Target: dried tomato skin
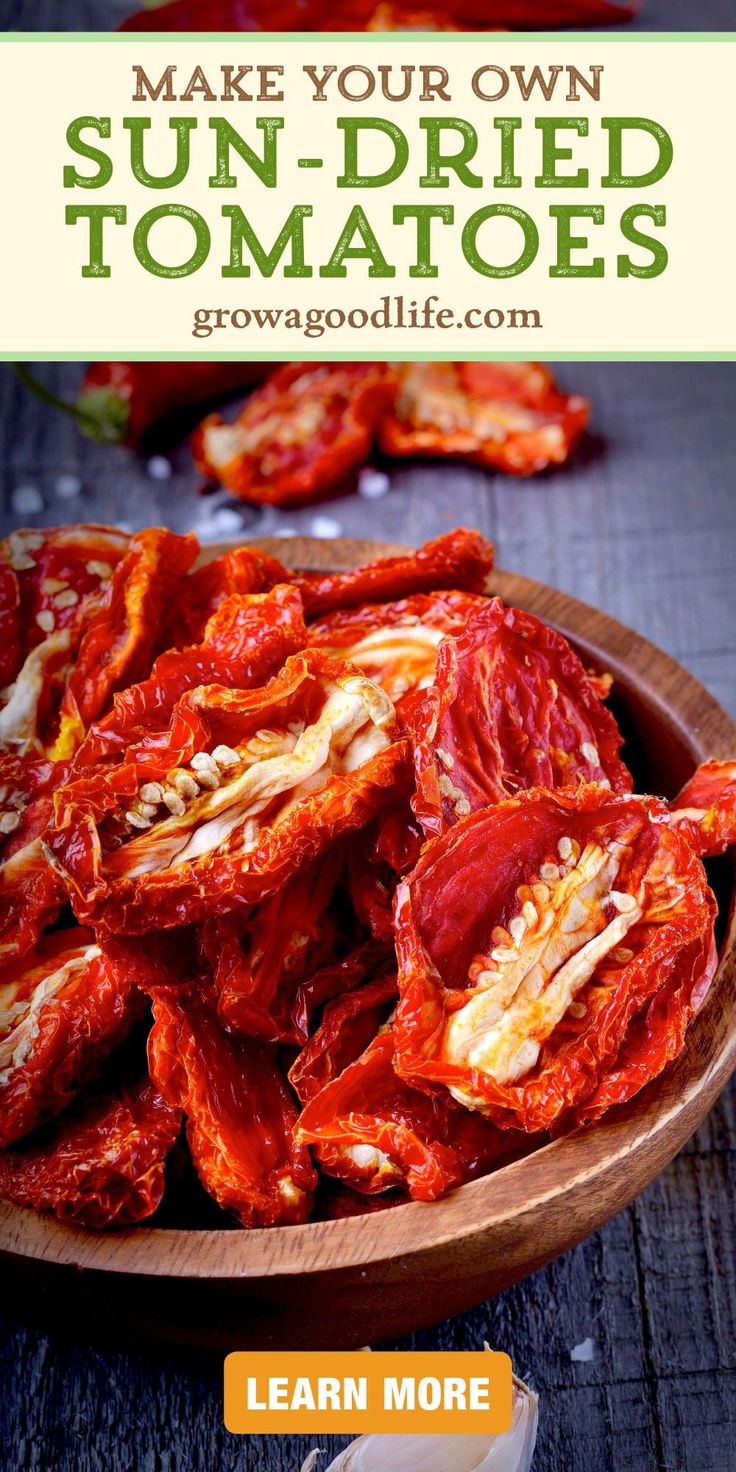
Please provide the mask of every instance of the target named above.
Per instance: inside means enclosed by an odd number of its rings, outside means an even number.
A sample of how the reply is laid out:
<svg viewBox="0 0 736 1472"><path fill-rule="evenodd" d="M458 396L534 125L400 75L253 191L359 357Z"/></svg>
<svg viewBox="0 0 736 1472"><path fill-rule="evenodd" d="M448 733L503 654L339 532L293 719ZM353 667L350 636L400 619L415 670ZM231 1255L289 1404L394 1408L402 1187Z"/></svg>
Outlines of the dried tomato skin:
<svg viewBox="0 0 736 1472"><path fill-rule="evenodd" d="M234 1213L245 1227L288 1225L306 1221L317 1179L306 1148L294 1142L293 1129L297 1116L296 1107L267 1047L226 1033L213 1015L206 997L161 989L153 995L154 1026L149 1037L149 1065L151 1074L172 1107L183 1110L187 1119L187 1137L195 1166L205 1188L224 1210Z"/></svg>
<svg viewBox="0 0 736 1472"><path fill-rule="evenodd" d="M360 678L345 666L325 659L315 650L291 657L282 671L260 690L230 691L221 686L201 687L184 695L176 706L166 738L152 737L129 751L127 762L74 780L55 794L55 819L47 837L48 849L80 922L104 923L109 930L137 933L199 921L239 906L249 906L276 892L302 864L318 857L332 842L363 826L407 779L408 744L395 738L395 730L384 733L390 743L351 772L333 773L324 786L301 797L278 822L265 825L253 852L237 848L155 871L125 877L126 845L110 858L103 853L98 825L109 815L133 802L143 783L164 781L168 772L207 747L255 735L271 719L282 729L324 703L329 683Z"/></svg>
<svg viewBox="0 0 736 1472"><path fill-rule="evenodd" d="M397 802L387 805L360 836L360 840L348 845L347 881L351 899L357 916L375 939L393 945L393 898L398 878L413 868L419 858L423 837L410 809L407 791Z"/></svg>
<svg viewBox="0 0 736 1472"><path fill-rule="evenodd" d="M383 452L392 456L422 456L458 458L526 477L567 459L588 421L588 402L577 396L564 396L556 388L550 374L535 364L512 364L417 363L402 365L395 410L381 421L379 440ZM437 402L433 423L431 404Z"/></svg>
<svg viewBox="0 0 736 1472"><path fill-rule="evenodd" d="M180 1129L180 1115L167 1104L149 1079L115 1094L95 1096L64 1116L39 1140L0 1152L0 1194L19 1205L54 1213L60 1220L98 1229L135 1224L154 1213L164 1194L164 1161Z"/></svg>
<svg viewBox="0 0 736 1472"><path fill-rule="evenodd" d="M20 617L20 590L17 575L7 560L4 549L0 546L0 688L4 688L11 684L22 663Z"/></svg>
<svg viewBox="0 0 736 1472"><path fill-rule="evenodd" d="M473 614L484 606L485 600L479 595L449 590L411 596L398 601L382 604L368 604L334 611L309 627L309 644L335 657L341 657L359 666L389 694L400 713L411 708L434 677L436 662L436 645L428 635L454 634L460 634ZM396 646L395 636L400 629L406 629L406 646ZM380 642L382 632L387 636L383 648Z"/></svg>
<svg viewBox="0 0 736 1472"><path fill-rule="evenodd" d="M518 1135L500 1131L481 1115L475 1115L445 1097L423 1093L407 1085L393 1070L393 1035L389 1029L376 1037L363 1054L308 1101L297 1126L297 1137L310 1143L323 1171L370 1195L400 1186L415 1200L429 1201L509 1158L520 1148ZM361 1163L345 1150L357 1146L373 1147L376 1157Z"/></svg>
<svg viewBox="0 0 736 1472"><path fill-rule="evenodd" d="M289 583L289 574L277 559L255 548L242 546L225 553L193 570L182 585L175 609L166 623L161 648L166 649L183 649L206 639L207 626L223 603L235 593L243 596L269 592L275 585Z"/></svg>
<svg viewBox="0 0 736 1472"><path fill-rule="evenodd" d="M54 922L65 899L64 887L48 865L40 838L36 838L7 858L0 869L0 966L23 957L35 946L47 925Z"/></svg>
<svg viewBox="0 0 736 1472"><path fill-rule="evenodd" d="M222 1023L240 1034L268 1041L299 1044L305 1036L303 983L323 966L338 958L339 923L330 909L344 861L338 845L313 863L301 866L279 891L267 898L249 914L231 913L204 923L202 930L202 947L210 963L218 995L217 1010Z"/></svg>
<svg viewBox="0 0 736 1472"><path fill-rule="evenodd" d="M70 757L93 719L104 713L115 691L147 675L164 611L199 552L195 536L178 536L164 529L151 529L133 535L128 553L116 567L99 610L85 629L75 667L68 681L62 702L60 733L53 752L57 758Z"/></svg>
<svg viewBox="0 0 736 1472"><path fill-rule="evenodd" d="M511 1126L532 1132L549 1130L574 1111L584 1112L585 1102L614 1070L636 1019L678 975L681 964L702 976L711 951L715 903L701 864L685 840L668 826L666 806L655 799L610 793L592 786L550 792L537 788L463 819L443 837L426 845L412 875L398 887L395 915L401 998L395 1021L395 1066L404 1079L421 1088L450 1088L505 1128ZM602 845L628 833L621 870L634 887L646 879L649 905L626 938L629 959L603 958L582 991L586 1013L577 1017L568 1011L541 1046L538 1059L517 1081L498 1082L489 1072L452 1061L443 1053L445 1024L451 1015L457 1016L474 992L467 987L472 955L487 952L495 924L508 925L518 887L563 834ZM670 918L657 918L654 877L658 872L676 875L677 901ZM675 1000L673 1011L686 1010L685 1022L694 1010L688 1001Z"/></svg>
<svg viewBox="0 0 736 1472"><path fill-rule="evenodd" d="M143 742L149 733L166 729L177 701L188 691L201 685L224 684L240 690L260 685L278 671L290 655L302 649L307 639L299 594L289 585L278 585L265 594L227 596L208 620L201 643L181 649L173 649L158 656L149 678L120 692L114 699L111 713L91 727L77 753L74 768L80 771L117 756L124 758L130 746Z"/></svg>
<svg viewBox="0 0 736 1472"><path fill-rule="evenodd" d="M0 1040L0 1146L10 1145L65 1108L74 1095L97 1071L97 1065L127 1034L141 1007L132 984L98 951L92 932L78 929L54 933L41 939L36 949L20 962L3 969L2 986L7 1008L17 1012L27 999L27 1010L2 1029ZM43 990L63 967L67 969L67 977L47 996Z"/></svg>
<svg viewBox="0 0 736 1472"><path fill-rule="evenodd" d="M398 993L395 966L388 962L377 973L358 986L327 1002L319 1025L302 1049L289 1071L289 1081L304 1106L327 1084L358 1058L376 1035Z"/></svg>
<svg viewBox="0 0 736 1472"><path fill-rule="evenodd" d="M261 504L281 505L311 501L339 482L346 473L362 462L370 451L377 420L392 399L393 375L388 365L376 363L346 363L310 364L290 363L279 368L248 399L234 427L228 428L218 414L206 418L193 437L193 454L199 469L245 500ZM235 436L257 436L251 448L233 448L229 457L220 459L216 451L224 433Z"/></svg>
<svg viewBox="0 0 736 1472"><path fill-rule="evenodd" d="M343 573L295 573L291 580L300 590L308 623L333 612L353 608L362 604L390 602L423 593L432 593L445 589L474 593L482 592L494 559L494 547L477 532L458 528L431 541L416 550Z"/></svg>
<svg viewBox="0 0 736 1472"><path fill-rule="evenodd" d="M700 765L671 804L672 820L679 830L684 832L696 853L704 857L721 854L736 841L736 762L711 760Z"/></svg>
<svg viewBox="0 0 736 1472"><path fill-rule="evenodd" d="M527 612L506 606L496 597L471 618L463 634L444 641L439 650L435 680L415 715L415 813L426 834L438 835L464 814L514 795L525 788L537 785L552 788L591 781L609 784L615 791L630 792L633 781L619 754L622 739L613 716L602 703L593 681L564 637Z"/></svg>

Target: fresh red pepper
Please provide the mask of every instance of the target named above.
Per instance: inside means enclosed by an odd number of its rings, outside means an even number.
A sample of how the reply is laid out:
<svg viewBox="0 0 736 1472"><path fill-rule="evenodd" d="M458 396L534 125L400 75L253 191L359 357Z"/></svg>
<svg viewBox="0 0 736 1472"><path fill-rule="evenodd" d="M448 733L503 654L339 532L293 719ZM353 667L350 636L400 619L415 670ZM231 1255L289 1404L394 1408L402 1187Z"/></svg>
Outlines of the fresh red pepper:
<svg viewBox="0 0 736 1472"><path fill-rule="evenodd" d="M407 1085L393 1070L393 1037L390 1029L378 1035L359 1058L309 1100L298 1122L296 1138L310 1144L323 1171L349 1183L355 1190L371 1194L399 1186L415 1200L431 1201L458 1185L525 1152L518 1132L500 1131L490 1121L455 1104L449 1097L431 1096Z"/></svg>
<svg viewBox="0 0 736 1472"><path fill-rule="evenodd" d="M415 771L416 779L415 812L426 833L436 834L466 814L534 785L553 788L591 781L623 791L631 790L632 779L618 752L623 741L611 712L604 706L588 674L564 637L531 614L506 606L497 597L472 616L463 634L445 640L439 648L435 681L416 713Z"/></svg>
<svg viewBox="0 0 736 1472"><path fill-rule="evenodd" d="M3 1009L0 1018L0 1147L13 1143L48 1118L59 1113L96 1070L98 1064L128 1032L136 1013L136 996L129 980L103 955L91 931L77 928L46 935L31 954L2 970Z"/></svg>
<svg viewBox="0 0 736 1472"><path fill-rule="evenodd" d="M60 1220L95 1228L118 1227L139 1222L156 1211L164 1191L164 1161L179 1132L180 1115L166 1104L149 1079L115 1093L95 1096L76 1107L30 1144L0 1151L0 1194L17 1204L55 1213Z"/></svg>
<svg viewBox="0 0 736 1472"><path fill-rule="evenodd" d="M192 439L195 462L202 472L248 502L279 505L311 500L337 484L348 472L365 460L370 450L378 418L391 401L394 375L387 365L375 363L292 363L279 368L250 396L234 423L228 423L215 413L204 420Z"/></svg>
<svg viewBox="0 0 736 1472"><path fill-rule="evenodd" d="M307 1149L292 1138L298 1111L268 1049L224 1032L209 1010L205 996L162 988L153 999L154 1025L149 1038L149 1063L152 1076L172 1108L184 1110L187 1121L187 1137L193 1161L204 1186L222 1208L235 1214L245 1227L295 1224L306 1220L316 1179Z"/></svg>
<svg viewBox="0 0 736 1472"><path fill-rule="evenodd" d="M580 396L567 396L558 391L549 372L537 364L413 363L401 365L398 387L392 411L382 418L379 428L379 444L389 456L420 456L458 458L521 476L534 474L550 465L565 462L586 425L589 406Z"/></svg>
<svg viewBox="0 0 736 1472"><path fill-rule="evenodd" d="M387 603L414 595L445 589L457 589L475 594L482 591L494 560L494 547L477 532L459 528L399 556L383 559L347 572L309 572L292 574L292 581L300 590L308 621L322 620L325 615L369 603Z"/></svg>
<svg viewBox="0 0 736 1472"><path fill-rule="evenodd" d="M665 1009L639 1071L640 1083L657 1076L676 1050L710 972L715 904L701 863L685 839L668 823L668 808L655 799L612 793L591 785L554 792L535 789L471 815L426 846L414 871L398 888L395 917L401 998L395 1025L397 1070L414 1086L444 1090L503 1125L541 1132L584 1110L589 1097L598 1113L607 1077L616 1071L637 1022Z"/></svg>
<svg viewBox="0 0 736 1472"><path fill-rule="evenodd" d="M47 836L48 849L80 921L106 924L110 929L137 933L199 920L259 901L276 892L297 869L346 834L364 826L406 778L407 748L398 738L393 707L382 691L350 668L309 650L288 659L282 672L257 691L231 691L222 686L203 686L184 695L176 705L168 731L129 750L123 763L79 777L55 792L55 820Z"/></svg>
<svg viewBox="0 0 736 1472"><path fill-rule="evenodd" d="M671 804L672 821L685 832L692 847L702 856L719 855L736 842L736 762L710 760L700 765Z"/></svg>

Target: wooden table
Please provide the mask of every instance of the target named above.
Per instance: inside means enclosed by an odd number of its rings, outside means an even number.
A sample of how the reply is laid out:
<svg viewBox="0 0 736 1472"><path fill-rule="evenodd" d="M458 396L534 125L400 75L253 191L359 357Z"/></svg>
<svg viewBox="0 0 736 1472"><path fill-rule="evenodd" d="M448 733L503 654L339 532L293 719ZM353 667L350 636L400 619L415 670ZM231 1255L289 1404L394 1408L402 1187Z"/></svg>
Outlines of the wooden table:
<svg viewBox="0 0 736 1472"><path fill-rule="evenodd" d="M590 395L594 406L591 435L572 466L523 485L473 469L412 465L391 473L389 493L376 501L354 494L297 514L259 513L221 496L200 499L187 448L175 445L158 461L84 443L70 423L30 399L7 368L0 371L0 477L4 527L86 518L135 525L164 520L179 530L194 525L206 536L253 535L288 528L419 542L457 523L477 526L496 541L500 564L568 590L637 628L689 666L730 709L736 712L736 365L590 364L560 368L563 383ZM604 1229L562 1260L475 1311L406 1342L403 1347L477 1347L485 1340L512 1353L517 1370L542 1394L542 1423L535 1472L728 1472L734 1465L736 1306L736 1092L732 1085L688 1147L648 1191ZM220 1364L86 1348L84 1326L73 1326L77 1343L13 1325L3 1347L0 1438L17 1472L192 1472L201 1467L226 1472L295 1472L308 1447L287 1438L248 1442L229 1436L221 1425ZM74 366L44 366L45 381L70 394L80 373ZM20 502L42 498L42 510L30 517L13 509ZM591 1339L592 1359L571 1359L572 1349Z"/></svg>

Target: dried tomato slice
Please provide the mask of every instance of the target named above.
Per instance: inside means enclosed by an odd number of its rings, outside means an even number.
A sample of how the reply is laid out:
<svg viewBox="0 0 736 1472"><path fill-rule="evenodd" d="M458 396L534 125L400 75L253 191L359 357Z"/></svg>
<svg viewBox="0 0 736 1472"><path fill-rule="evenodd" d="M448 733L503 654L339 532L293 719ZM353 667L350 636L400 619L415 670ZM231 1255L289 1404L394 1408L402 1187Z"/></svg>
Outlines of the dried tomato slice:
<svg viewBox="0 0 736 1472"><path fill-rule="evenodd" d="M402 798L381 811L357 840L348 844L347 878L351 900L358 918L375 938L393 944L393 899L398 878L412 868L418 859L424 837L412 815L407 795Z"/></svg>
<svg viewBox="0 0 736 1472"><path fill-rule="evenodd" d="M44 936L31 954L3 969L0 1023L0 1145L5 1146L24 1136L41 1121L60 1112L96 1070L96 1066L128 1032L136 1013L136 997L131 983L105 958L91 931L80 928Z"/></svg>
<svg viewBox="0 0 736 1472"><path fill-rule="evenodd" d="M412 363L401 366L398 391L392 411L381 419L378 438L383 451L390 456L422 456L458 458L526 477L567 459L587 424L589 405L584 398L559 393L549 372L536 364Z"/></svg>
<svg viewBox="0 0 736 1472"><path fill-rule="evenodd" d="M399 601L335 611L309 627L309 643L331 657L346 659L383 688L399 709L407 696L427 688L434 679L439 644L445 635L461 633L471 616L485 606L485 600L478 595L449 590L411 596Z"/></svg>
<svg viewBox="0 0 736 1472"><path fill-rule="evenodd" d="M37 837L12 853L0 867L0 966L26 955L35 945L46 927L56 919L65 897L63 886L48 864L42 846L42 840Z"/></svg>
<svg viewBox="0 0 736 1472"><path fill-rule="evenodd" d="M316 1177L306 1147L294 1142L293 1131L297 1109L267 1047L227 1034L197 996L167 989L153 994L154 1025L149 1038L149 1063L152 1074L169 1103L187 1115L187 1137L195 1167L207 1191L226 1210L234 1213L246 1227L295 1224L307 1220Z"/></svg>
<svg viewBox="0 0 736 1472"><path fill-rule="evenodd" d="M80 743L90 722L105 711L115 691L149 674L152 655L167 605L199 553L195 536L180 537L164 529L153 528L133 535L128 551L112 575L98 610L85 628L75 664L66 684L61 705L59 733L51 754L57 759L69 758Z"/></svg>
<svg viewBox="0 0 736 1472"><path fill-rule="evenodd" d="M128 536L100 527L83 525L39 531L21 530L13 533L0 544L0 614L2 690L0 697L0 747L22 753L43 754L54 741L60 701L85 629L129 544Z"/></svg>
<svg viewBox="0 0 736 1472"><path fill-rule="evenodd" d="M426 833L437 834L464 815L534 785L552 788L591 781L623 791L631 790L632 779L619 755L622 739L613 716L602 703L595 685L564 637L531 614L506 606L498 598L487 601L458 638L447 638L439 648L435 681L417 712L415 755L416 791L413 807Z"/></svg>
<svg viewBox="0 0 736 1472"><path fill-rule="evenodd" d="M331 573L310 572L293 574L291 580L301 591L306 618L313 621L337 610L344 610L368 603L381 603L406 598L413 594L433 593L443 589L455 589L475 593L482 591L494 560L494 547L477 532L459 528L400 556L383 559L347 572Z"/></svg>
<svg viewBox="0 0 736 1472"><path fill-rule="evenodd" d="M255 548L241 546L207 562L190 573L182 586L174 609L166 624L160 647L182 649L205 639L207 626L224 601L234 594L245 595L266 593L277 584L289 582L289 574L277 559Z"/></svg>
<svg viewBox="0 0 736 1472"><path fill-rule="evenodd" d="M201 643L159 655L148 679L115 695L111 713L89 730L77 753L75 771L115 758L124 759L129 748L142 742L150 732L165 730L177 701L190 689L218 682L240 690L262 684L283 665L288 656L301 650L306 640L300 595L287 583L262 594L227 596L209 620Z"/></svg>
<svg viewBox="0 0 736 1472"><path fill-rule="evenodd" d="M365 1052L308 1102L297 1125L297 1138L310 1144L323 1171L349 1183L355 1190L371 1194L400 1186L415 1200L432 1201L456 1186L522 1153L517 1132L501 1131L481 1115L472 1113L445 1096L425 1094L409 1086L393 1071L393 1035L389 1029L374 1039Z"/></svg>
<svg viewBox="0 0 736 1472"><path fill-rule="evenodd" d="M193 437L194 458L199 469L248 502L279 505L310 500L331 487L366 458L371 446L378 417L392 399L393 372L387 365L376 363L290 363L278 369L250 396L234 423L226 423L218 414L206 418Z"/></svg>
<svg viewBox="0 0 736 1472"><path fill-rule="evenodd" d="M301 1102L305 1104L360 1056L376 1035L398 993L395 964L387 963L373 976L362 984L326 1003L319 1026L299 1054L289 1072L289 1080Z"/></svg>
<svg viewBox="0 0 736 1472"><path fill-rule="evenodd" d="M710 760L700 765L671 804L672 822L686 834L695 852L703 856L713 856L722 853L736 841L736 762Z"/></svg>
<svg viewBox="0 0 736 1472"><path fill-rule="evenodd" d="M702 865L686 841L668 823L668 808L655 799L613 794L591 785L553 792L536 789L470 816L425 848L412 875L399 886L395 914L401 998L395 1021L397 1070L419 1087L445 1087L457 1098L501 1123L533 1131L549 1129L563 1114L581 1106L614 1069L634 1023L672 986L672 1015L683 1023L691 1014L710 956L715 905ZM648 1077L656 1076L671 1055L659 1046L647 1059Z"/></svg>
<svg viewBox="0 0 736 1472"><path fill-rule="evenodd" d="M227 1026L245 1035L275 1042L296 1043L303 1041L303 983L325 964L339 959L341 924L332 904L343 865L343 854L337 845L312 863L303 865L278 892L268 897L246 918L236 912L206 922L201 933L204 950L210 962L218 994L218 1015Z"/></svg>
<svg viewBox="0 0 736 1472"><path fill-rule="evenodd" d="M125 763L76 779L55 793L55 820L47 837L49 852L80 920L102 921L112 930L138 932L195 921L273 895L297 869L343 835L363 826L406 778L407 744L397 740L393 707L383 692L360 674L309 650L289 658L282 672L261 689L243 692L210 685L186 693L175 707L168 733L129 749Z"/></svg>
<svg viewBox="0 0 736 1472"><path fill-rule="evenodd" d="M60 1220L96 1228L117 1227L142 1221L157 1209L164 1191L164 1161L179 1132L180 1115L166 1104L149 1079L113 1095L95 1096L66 1115L34 1143L0 1152L0 1195L22 1206L53 1212Z"/></svg>

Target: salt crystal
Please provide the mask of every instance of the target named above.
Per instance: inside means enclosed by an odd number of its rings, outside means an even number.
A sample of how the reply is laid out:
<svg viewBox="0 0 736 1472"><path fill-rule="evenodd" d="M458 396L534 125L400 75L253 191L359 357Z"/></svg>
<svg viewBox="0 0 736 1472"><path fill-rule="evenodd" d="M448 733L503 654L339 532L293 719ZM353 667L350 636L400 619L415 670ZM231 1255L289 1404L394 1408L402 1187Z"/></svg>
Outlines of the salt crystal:
<svg viewBox="0 0 736 1472"><path fill-rule="evenodd" d="M63 499L73 499L80 495L82 490L82 482L80 478L73 474L63 474L58 476L54 483L54 491L57 496Z"/></svg>
<svg viewBox="0 0 736 1472"><path fill-rule="evenodd" d="M169 479L172 474L172 466L170 461L165 456L157 455L150 458L147 464L147 474L152 480L163 481Z"/></svg>
<svg viewBox="0 0 736 1472"><path fill-rule="evenodd" d="M379 499L388 493L390 486L389 476L383 472L372 467L364 467L360 473L358 483L358 494L368 500Z"/></svg>
<svg viewBox="0 0 736 1472"><path fill-rule="evenodd" d="M570 1350L570 1358L572 1362L588 1363L594 1360L594 1341L590 1338L586 1338Z"/></svg>
<svg viewBox="0 0 736 1472"><path fill-rule="evenodd" d="M287 525L286 527L281 527L275 530L274 535L281 538L292 537L298 535L296 529Z"/></svg>
<svg viewBox="0 0 736 1472"><path fill-rule="evenodd" d="M20 514L36 514L42 511L44 507L43 495L36 486L23 484L15 488L11 497L13 509Z"/></svg>
<svg viewBox="0 0 736 1472"><path fill-rule="evenodd" d="M240 512L226 506L216 508L213 514L213 521L221 532L231 532L236 533L243 529L244 521Z"/></svg>
<svg viewBox="0 0 736 1472"><path fill-rule="evenodd" d="M342 526L338 521L330 517L317 515L313 518L310 525L310 529L313 535L319 538L331 539L340 536L342 532Z"/></svg>

